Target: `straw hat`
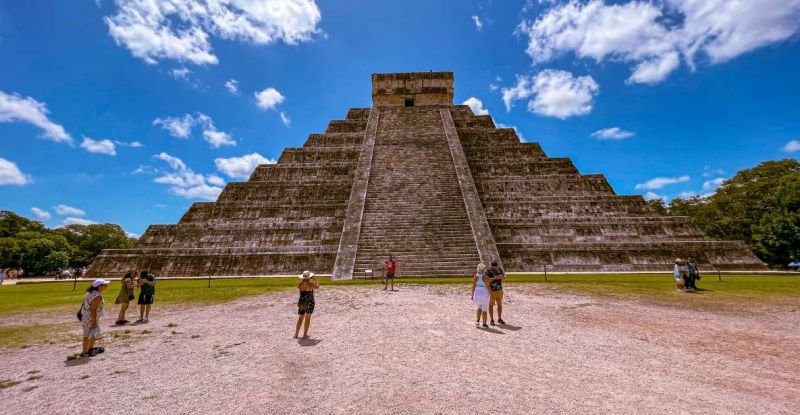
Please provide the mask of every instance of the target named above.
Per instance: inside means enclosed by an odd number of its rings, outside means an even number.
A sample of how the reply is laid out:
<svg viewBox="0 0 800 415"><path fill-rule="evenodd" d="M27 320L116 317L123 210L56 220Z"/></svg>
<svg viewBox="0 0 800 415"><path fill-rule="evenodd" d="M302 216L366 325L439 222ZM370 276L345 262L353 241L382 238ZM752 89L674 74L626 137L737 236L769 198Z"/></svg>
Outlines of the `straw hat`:
<svg viewBox="0 0 800 415"><path fill-rule="evenodd" d="M314 277L315 275L314 273L307 270L306 270L297 278L304 279L309 279Z"/></svg>

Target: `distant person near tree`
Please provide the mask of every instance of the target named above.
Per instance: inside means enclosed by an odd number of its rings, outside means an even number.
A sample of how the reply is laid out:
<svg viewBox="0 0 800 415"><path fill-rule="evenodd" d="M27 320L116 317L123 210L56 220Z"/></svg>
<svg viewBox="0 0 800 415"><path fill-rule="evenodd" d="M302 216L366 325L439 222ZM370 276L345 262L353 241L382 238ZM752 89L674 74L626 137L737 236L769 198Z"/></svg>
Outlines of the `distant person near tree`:
<svg viewBox="0 0 800 415"><path fill-rule="evenodd" d="M490 278L485 274L486 268L485 264L480 263L477 267L475 276L473 278L471 298L472 298L474 304L478 307L476 310L476 327L480 327L480 322L482 318L484 328L488 328L487 321L487 313L490 295L488 289L489 291Z"/></svg>
<svg viewBox="0 0 800 415"><path fill-rule="evenodd" d="M398 263L391 254L388 260L384 261L386 268L386 272L384 282L384 290L386 290L391 281L391 291L394 291L394 287L393 287L395 275L396 267Z"/></svg>
<svg viewBox="0 0 800 415"><path fill-rule="evenodd" d="M152 305L154 301L156 278L154 275L150 274L146 271L142 271L136 285L140 288L140 293L138 299L138 303L140 306L140 314L138 322L141 323L145 323L149 322L149 316Z"/></svg>
<svg viewBox="0 0 800 415"><path fill-rule="evenodd" d="M688 268L687 268L684 260L678 258L675 260L674 271L674 279L675 279L678 291L685 292L686 282L688 278Z"/></svg>
<svg viewBox="0 0 800 415"><path fill-rule="evenodd" d="M134 291L135 286L133 280L137 276L137 271L131 270L123 276L121 283L120 291L114 303L120 305L119 315L115 324L122 325L129 322L126 318L126 312L129 306L130 301L135 298Z"/></svg>
<svg viewBox="0 0 800 415"><path fill-rule="evenodd" d="M100 325L103 315L104 301L102 294L107 288L110 281L97 278L87 290L81 306L80 317L83 330L83 340L81 357L94 356L99 353L103 353L104 349L100 347L95 347L96 340L101 336Z"/></svg>
<svg viewBox="0 0 800 415"><path fill-rule="evenodd" d="M495 303L497 307L498 324L506 324L502 318L503 282L506 276L504 271L499 267L497 262L493 261L490 268L485 274L491 279L490 286L490 297L488 307L488 314L490 319L490 323L493 327L495 324L493 310Z"/></svg>
<svg viewBox="0 0 800 415"><path fill-rule="evenodd" d="M697 290L696 281L700 279L699 269L697 264L695 260L689 257L686 262L687 272L688 278L687 283L687 287L693 290Z"/></svg>
<svg viewBox="0 0 800 415"><path fill-rule="evenodd" d="M302 325L304 327L303 334L303 338L307 340L312 315L315 307L314 290L319 289L319 283L315 277L315 274L309 271L305 271L298 277L302 280L298 285L299 294L298 307L298 316L294 338L298 338L299 332Z"/></svg>

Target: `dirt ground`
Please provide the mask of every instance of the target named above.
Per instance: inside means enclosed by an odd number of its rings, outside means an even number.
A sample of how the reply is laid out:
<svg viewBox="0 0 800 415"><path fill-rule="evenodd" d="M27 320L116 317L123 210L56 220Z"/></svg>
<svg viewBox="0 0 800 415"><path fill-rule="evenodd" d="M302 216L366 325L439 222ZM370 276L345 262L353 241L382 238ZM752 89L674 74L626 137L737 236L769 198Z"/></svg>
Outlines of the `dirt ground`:
<svg viewBox="0 0 800 415"><path fill-rule="evenodd" d="M310 340L293 339L296 293L282 292L215 305L188 307L155 307L148 324L111 329L116 310L109 303L104 320L106 353L94 358L66 361L66 356L80 348L74 341L5 351L0 358L0 380L19 380L20 384L0 390L0 414L149 413L555 413L705 413L756 414L800 413L800 319L796 308L750 308L738 311L707 311L562 293L535 283L507 287L504 318L509 325L485 330L474 327L474 313L466 286L401 284L396 292L383 292L372 286L340 287L319 291Z"/></svg>

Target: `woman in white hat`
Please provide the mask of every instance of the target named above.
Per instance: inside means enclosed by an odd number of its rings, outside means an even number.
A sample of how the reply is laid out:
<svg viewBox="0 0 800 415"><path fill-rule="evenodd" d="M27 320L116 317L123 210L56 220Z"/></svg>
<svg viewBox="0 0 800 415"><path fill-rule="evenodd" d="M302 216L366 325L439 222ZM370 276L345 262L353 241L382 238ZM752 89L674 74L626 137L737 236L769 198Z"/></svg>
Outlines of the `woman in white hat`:
<svg viewBox="0 0 800 415"><path fill-rule="evenodd" d="M96 340L101 336L100 326L100 322L103 316L104 300L101 293L106 290L110 281L102 279L96 279L86 291L80 311L80 318L83 330L83 345L81 357L93 356L104 351L104 349L99 347L94 347Z"/></svg>
<svg viewBox="0 0 800 415"><path fill-rule="evenodd" d="M303 339L308 338L308 332L312 315L315 307L314 290L319 289L319 283L315 276L315 274L309 271L305 271L298 277L303 280L298 284L298 289L300 293L298 304L298 318L294 338L298 338L300 327L304 324Z"/></svg>

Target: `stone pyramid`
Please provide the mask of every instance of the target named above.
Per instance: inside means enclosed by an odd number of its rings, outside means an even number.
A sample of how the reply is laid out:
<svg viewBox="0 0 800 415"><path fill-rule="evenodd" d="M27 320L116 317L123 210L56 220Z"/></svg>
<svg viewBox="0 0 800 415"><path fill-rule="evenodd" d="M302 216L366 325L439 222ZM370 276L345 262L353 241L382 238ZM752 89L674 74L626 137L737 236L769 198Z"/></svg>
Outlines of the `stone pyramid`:
<svg viewBox="0 0 800 415"><path fill-rule="evenodd" d="M176 225L150 225L134 249L104 250L90 268L90 276L122 274L126 269L146 269L163 276L277 275L297 274L306 268L341 280L363 275L366 269L382 270L384 259L391 253L400 261L397 276L471 276L478 262L500 261L508 271L580 271L671 271L674 258L692 256L703 266L729 270L761 270L766 268L742 242L712 241L683 217L661 216L648 207L641 196L617 196L603 175L581 175L569 158L548 158L538 143L521 143L513 129L495 127L490 116L475 116L468 106L453 105L453 73L447 72L372 74L373 108L350 108L345 119L331 121L324 134L311 134L302 148L286 148L275 165L260 165L246 182L228 184L215 203L194 203Z"/></svg>

